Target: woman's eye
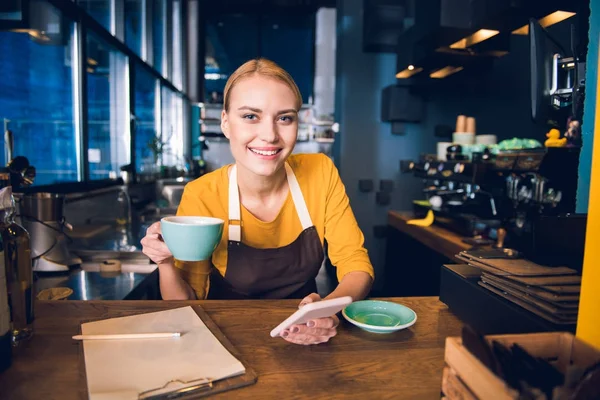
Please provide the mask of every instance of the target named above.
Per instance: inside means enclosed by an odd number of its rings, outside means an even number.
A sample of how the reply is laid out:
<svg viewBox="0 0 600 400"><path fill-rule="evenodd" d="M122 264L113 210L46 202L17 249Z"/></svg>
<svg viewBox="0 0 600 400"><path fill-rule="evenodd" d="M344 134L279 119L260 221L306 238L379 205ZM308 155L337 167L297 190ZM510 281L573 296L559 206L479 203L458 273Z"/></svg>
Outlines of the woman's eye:
<svg viewBox="0 0 600 400"><path fill-rule="evenodd" d="M244 119L253 120L255 120L257 116L253 114L247 114L243 116Z"/></svg>
<svg viewBox="0 0 600 400"><path fill-rule="evenodd" d="M281 116L280 119L285 122L293 122L294 118L291 116Z"/></svg>

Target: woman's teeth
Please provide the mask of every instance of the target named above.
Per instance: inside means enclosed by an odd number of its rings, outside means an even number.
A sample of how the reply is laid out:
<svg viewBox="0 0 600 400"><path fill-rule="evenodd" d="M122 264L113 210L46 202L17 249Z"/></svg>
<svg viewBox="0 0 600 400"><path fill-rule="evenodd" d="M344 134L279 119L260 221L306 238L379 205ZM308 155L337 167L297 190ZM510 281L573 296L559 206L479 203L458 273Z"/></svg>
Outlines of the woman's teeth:
<svg viewBox="0 0 600 400"><path fill-rule="evenodd" d="M261 155L267 156L271 156L276 154L280 151L278 150L273 150L267 151L254 149L250 148L250 150L254 153Z"/></svg>

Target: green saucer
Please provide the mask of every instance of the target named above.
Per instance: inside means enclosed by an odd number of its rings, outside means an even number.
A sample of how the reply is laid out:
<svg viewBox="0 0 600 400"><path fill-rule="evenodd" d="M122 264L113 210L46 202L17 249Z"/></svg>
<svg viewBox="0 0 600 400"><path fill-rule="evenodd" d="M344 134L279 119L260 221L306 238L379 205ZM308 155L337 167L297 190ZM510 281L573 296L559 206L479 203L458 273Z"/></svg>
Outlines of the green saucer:
<svg viewBox="0 0 600 400"><path fill-rule="evenodd" d="M366 331L374 333L389 333L404 329L413 325L417 319L416 313L411 309L400 304L385 301L369 300L365 300L355 302L347 306L342 312L343 317L351 323Z"/></svg>

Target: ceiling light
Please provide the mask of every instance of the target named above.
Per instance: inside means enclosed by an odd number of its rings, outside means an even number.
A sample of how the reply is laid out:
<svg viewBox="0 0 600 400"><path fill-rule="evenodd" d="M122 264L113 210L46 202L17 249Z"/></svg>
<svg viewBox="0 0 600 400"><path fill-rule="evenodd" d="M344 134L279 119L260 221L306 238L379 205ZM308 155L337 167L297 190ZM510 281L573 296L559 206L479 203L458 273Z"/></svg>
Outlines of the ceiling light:
<svg viewBox="0 0 600 400"><path fill-rule="evenodd" d="M500 33L497 30L481 29L475 33L456 42L450 45L450 48L457 49L465 49L471 46L486 40Z"/></svg>
<svg viewBox="0 0 600 400"><path fill-rule="evenodd" d="M539 24L544 28L555 24L567 19L577 14L576 13L564 11L556 11L538 20ZM529 31L529 25L527 24L513 31L512 30L512 34L523 35L528 35Z"/></svg>
<svg viewBox="0 0 600 400"><path fill-rule="evenodd" d="M457 67L451 66L447 66L445 67L440 69L430 74L430 78L441 79L451 75L463 70L462 66Z"/></svg>
<svg viewBox="0 0 600 400"><path fill-rule="evenodd" d="M46 32L35 29L14 29L13 32L24 33L25 33L29 34L32 38L37 39L43 41L48 41L51 39L44 33Z"/></svg>
<svg viewBox="0 0 600 400"><path fill-rule="evenodd" d="M409 78L414 75L422 71L424 69L420 67L417 68L412 65L409 66L409 67L402 71L396 74L396 78L400 79L404 79Z"/></svg>

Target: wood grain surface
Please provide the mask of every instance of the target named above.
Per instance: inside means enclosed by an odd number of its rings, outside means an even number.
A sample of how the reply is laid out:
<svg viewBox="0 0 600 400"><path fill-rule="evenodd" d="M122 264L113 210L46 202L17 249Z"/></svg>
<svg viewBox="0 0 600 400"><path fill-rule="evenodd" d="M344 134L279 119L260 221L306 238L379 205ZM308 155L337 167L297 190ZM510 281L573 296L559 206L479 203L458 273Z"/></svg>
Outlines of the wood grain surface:
<svg viewBox="0 0 600 400"><path fill-rule="evenodd" d="M35 336L18 348L11 367L0 375L0 399L78 399L87 397L82 347L80 342L72 340L71 336L79 333L82 322L163 310L190 305L200 305L237 351L242 361L256 372L258 379L256 384L216 395L215 398L258 399L282 398L375 399L439 399L444 365L444 345L446 336L459 336L462 324L435 296L385 299L407 305L417 313L418 321L410 328L396 333L381 335L368 333L342 320L337 335L329 343L311 346L300 346L269 336L270 330L294 311L298 302L293 300L219 301L37 301L35 309Z"/></svg>
<svg viewBox="0 0 600 400"><path fill-rule="evenodd" d="M388 224L394 228L410 236L424 244L426 246L452 260L463 263L454 256L462 251L470 249L472 246L463 242L464 237L442 227L435 225L425 227L409 225L405 222L414 218L413 214L408 212L394 211L388 211Z"/></svg>

